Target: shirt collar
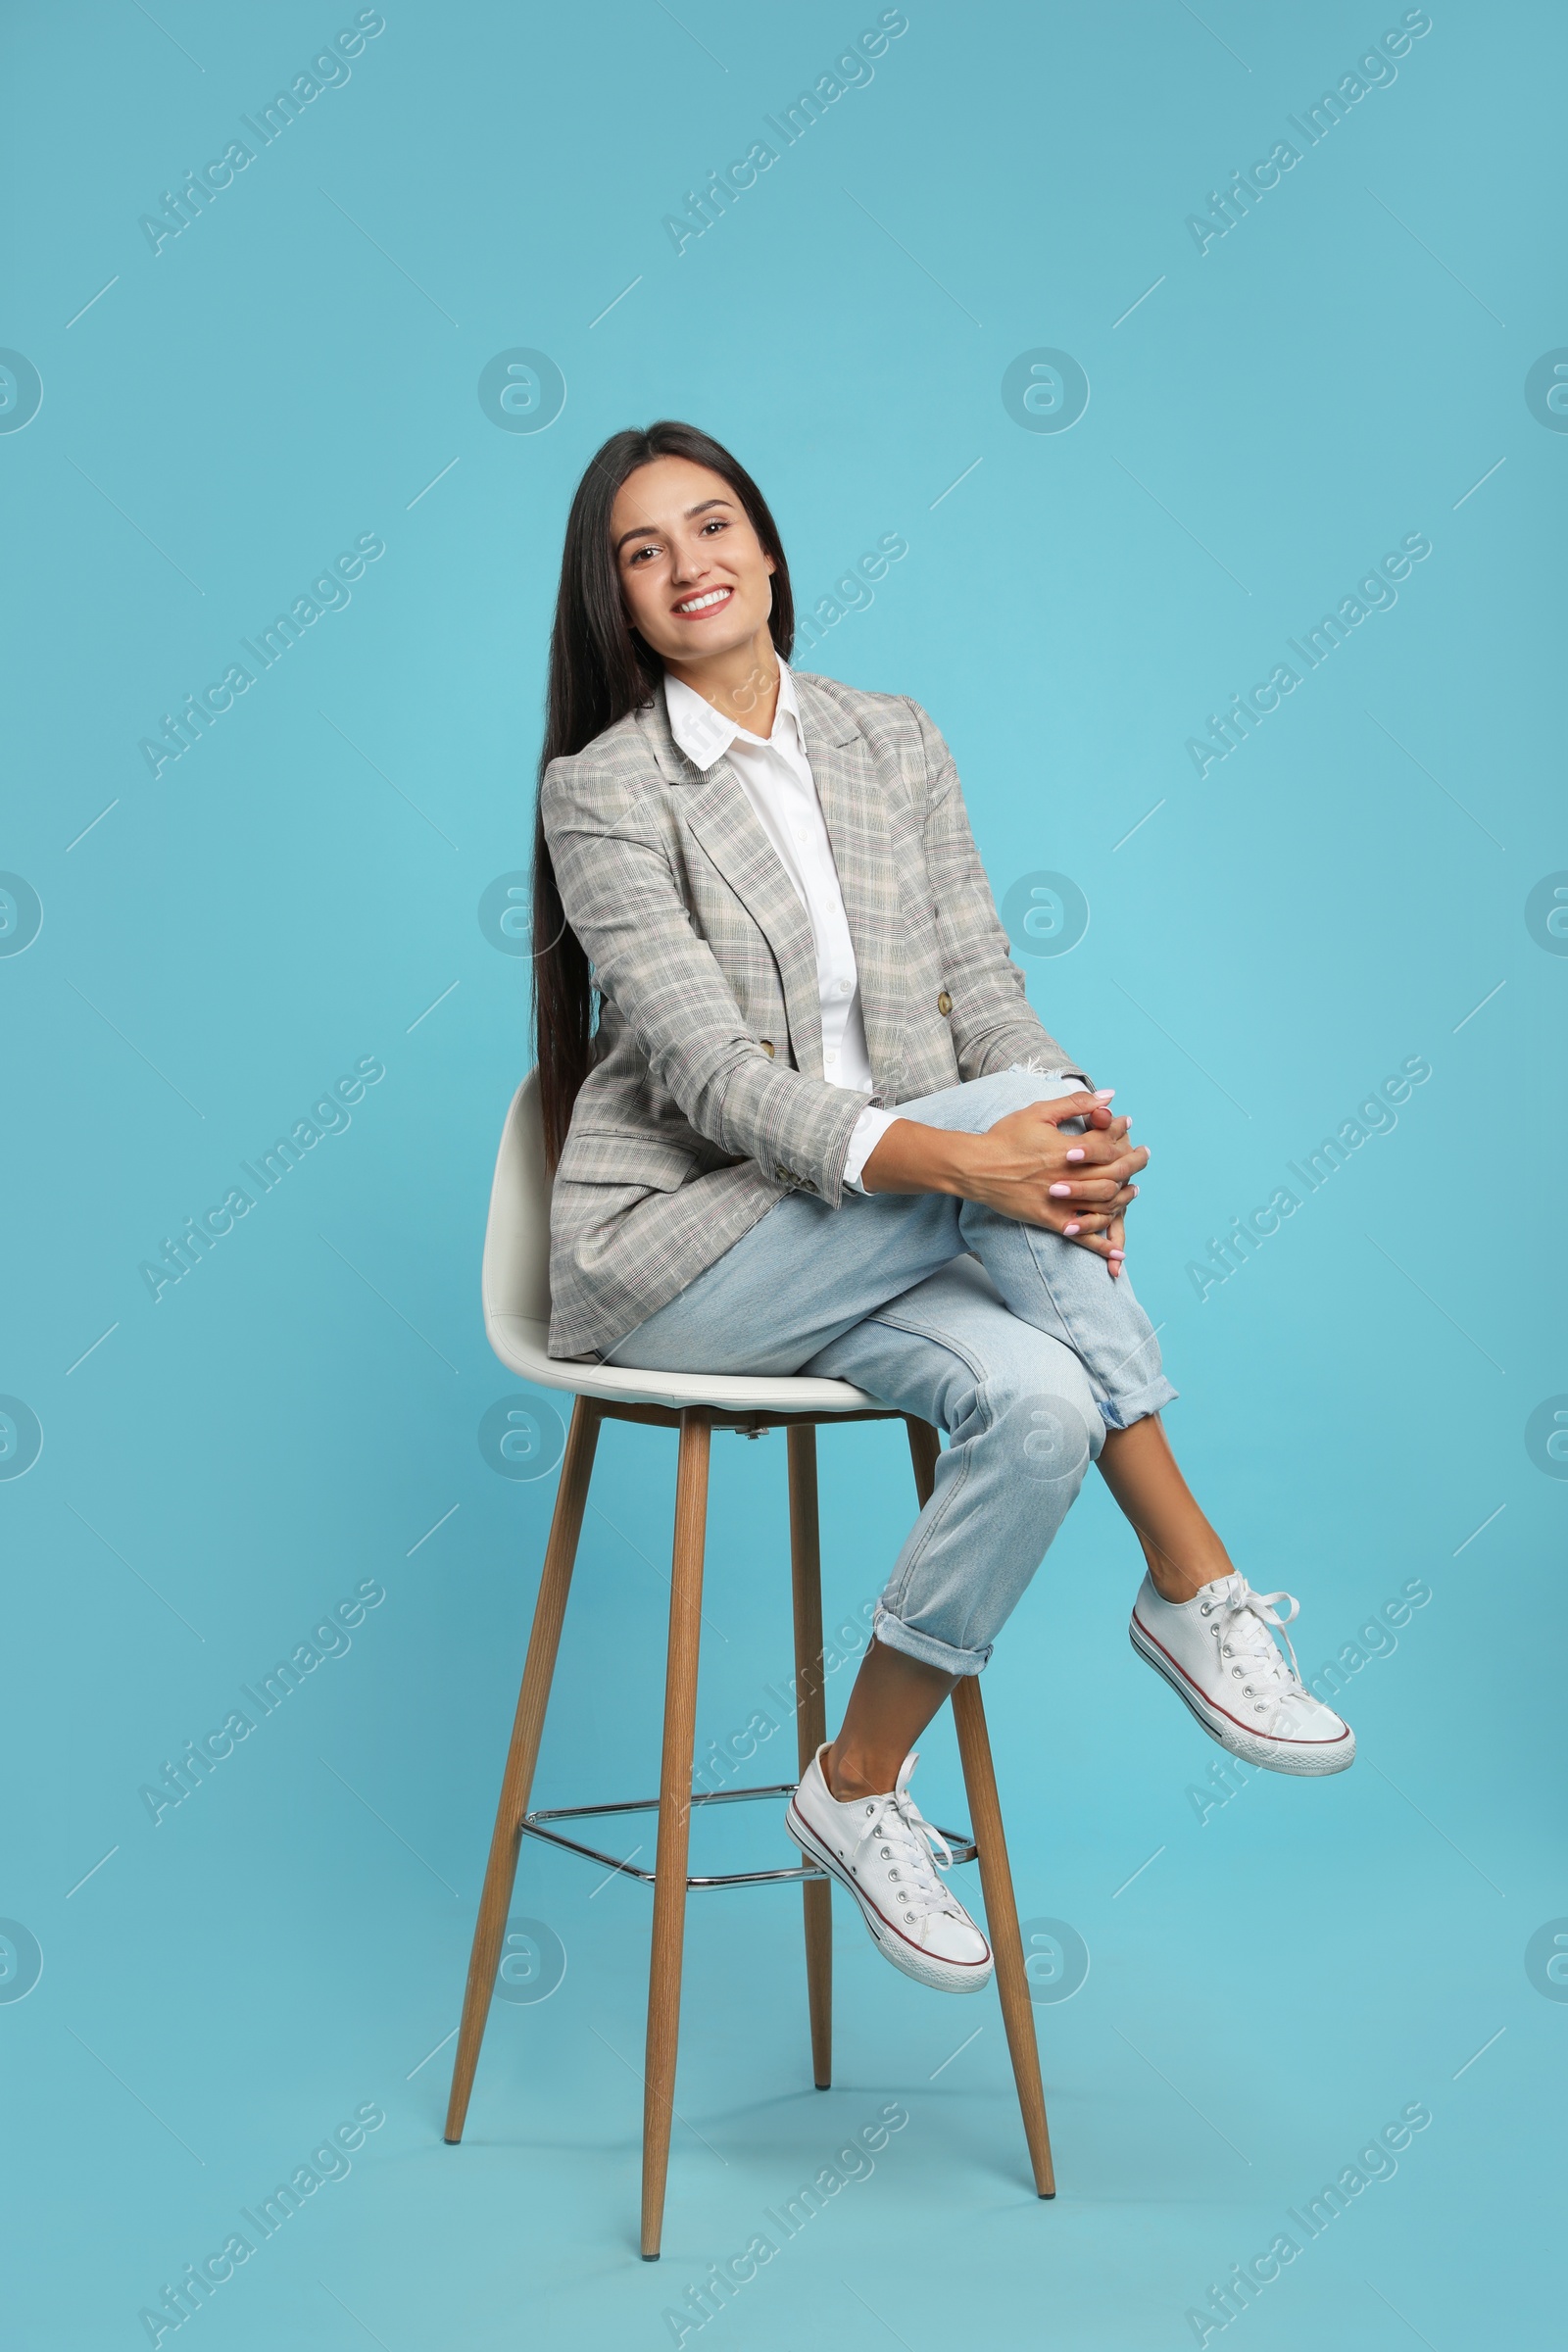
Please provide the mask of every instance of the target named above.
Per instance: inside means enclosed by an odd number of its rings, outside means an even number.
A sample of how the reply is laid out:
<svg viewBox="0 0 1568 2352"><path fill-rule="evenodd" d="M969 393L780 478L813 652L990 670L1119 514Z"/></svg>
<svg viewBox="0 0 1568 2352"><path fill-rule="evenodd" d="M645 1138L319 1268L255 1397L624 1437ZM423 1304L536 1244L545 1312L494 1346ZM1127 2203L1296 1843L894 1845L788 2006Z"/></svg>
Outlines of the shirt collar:
<svg viewBox="0 0 1568 2352"><path fill-rule="evenodd" d="M667 716L674 742L701 769L709 769L728 751L739 733L748 733L693 689L666 671L664 678ZM778 703L772 741L789 734L784 714L794 726L796 740L805 745L799 703L789 665L778 656L779 681Z"/></svg>

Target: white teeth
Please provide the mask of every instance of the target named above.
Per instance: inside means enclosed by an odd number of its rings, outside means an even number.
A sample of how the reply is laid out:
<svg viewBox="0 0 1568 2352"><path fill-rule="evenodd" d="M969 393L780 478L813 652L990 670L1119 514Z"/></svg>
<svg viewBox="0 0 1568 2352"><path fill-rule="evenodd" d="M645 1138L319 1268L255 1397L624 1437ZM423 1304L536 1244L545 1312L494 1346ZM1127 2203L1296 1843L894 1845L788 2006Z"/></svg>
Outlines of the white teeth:
<svg viewBox="0 0 1568 2352"><path fill-rule="evenodd" d="M726 599L731 592L727 589L721 588L679 605L676 609L680 613L692 613L709 608Z"/></svg>

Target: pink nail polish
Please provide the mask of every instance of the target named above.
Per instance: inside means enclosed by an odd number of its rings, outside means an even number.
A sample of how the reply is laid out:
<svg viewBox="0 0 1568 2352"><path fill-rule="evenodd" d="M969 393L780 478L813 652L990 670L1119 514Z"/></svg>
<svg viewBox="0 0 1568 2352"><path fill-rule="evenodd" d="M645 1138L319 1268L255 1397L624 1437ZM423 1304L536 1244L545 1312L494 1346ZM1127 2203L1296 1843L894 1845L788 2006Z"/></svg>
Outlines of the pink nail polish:
<svg viewBox="0 0 1568 2352"><path fill-rule="evenodd" d="M1063 1227L1064 1235L1069 1238L1077 1236L1081 1230L1079 1223L1069 1223Z"/></svg>
<svg viewBox="0 0 1568 2352"><path fill-rule="evenodd" d="M1075 1148L1068 1151L1066 1157L1069 1164L1083 1161L1086 1155L1082 1148Z"/></svg>
<svg viewBox="0 0 1568 2352"><path fill-rule="evenodd" d="M1062 1182L1054 1184L1049 1188L1050 1196L1054 1198L1070 1198L1071 1186Z"/></svg>
<svg viewBox="0 0 1568 2352"><path fill-rule="evenodd" d="M1096 1090L1096 1100L1102 1102L1108 1102L1114 1095L1115 1089Z"/></svg>

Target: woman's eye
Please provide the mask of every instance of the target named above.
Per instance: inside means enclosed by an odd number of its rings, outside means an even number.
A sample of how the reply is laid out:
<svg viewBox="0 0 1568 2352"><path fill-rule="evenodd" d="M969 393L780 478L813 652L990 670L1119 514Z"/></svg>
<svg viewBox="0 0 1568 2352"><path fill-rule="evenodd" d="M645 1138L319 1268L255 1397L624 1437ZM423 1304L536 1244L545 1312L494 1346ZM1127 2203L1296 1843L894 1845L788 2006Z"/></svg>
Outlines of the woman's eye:
<svg viewBox="0 0 1568 2352"><path fill-rule="evenodd" d="M629 560L633 564L639 563L646 557L658 553L656 546L650 545L636 549L632 552Z"/></svg>
<svg viewBox="0 0 1568 2352"><path fill-rule="evenodd" d="M703 526L704 532L711 530L721 530L728 526L725 517L710 517L709 522Z"/></svg>

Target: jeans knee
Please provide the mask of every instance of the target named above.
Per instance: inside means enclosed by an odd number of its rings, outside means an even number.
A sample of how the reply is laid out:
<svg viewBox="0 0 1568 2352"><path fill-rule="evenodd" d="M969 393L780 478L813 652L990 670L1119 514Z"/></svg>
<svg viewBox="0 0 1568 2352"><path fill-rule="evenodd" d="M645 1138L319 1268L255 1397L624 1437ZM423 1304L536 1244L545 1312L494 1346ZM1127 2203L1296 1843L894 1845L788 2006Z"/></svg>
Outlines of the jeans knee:
<svg viewBox="0 0 1568 2352"><path fill-rule="evenodd" d="M1065 1505L1077 1493L1089 1465L1103 1444L1103 1424L1085 1382L1062 1377L1062 1368L1053 1365L1028 1382L1008 1381L995 1386L987 1397L991 1412L991 1438L1004 1456L1008 1477L1021 1481L1020 1497L1031 1488L1039 1489L1038 1501Z"/></svg>

